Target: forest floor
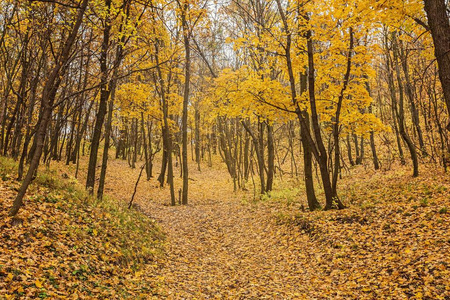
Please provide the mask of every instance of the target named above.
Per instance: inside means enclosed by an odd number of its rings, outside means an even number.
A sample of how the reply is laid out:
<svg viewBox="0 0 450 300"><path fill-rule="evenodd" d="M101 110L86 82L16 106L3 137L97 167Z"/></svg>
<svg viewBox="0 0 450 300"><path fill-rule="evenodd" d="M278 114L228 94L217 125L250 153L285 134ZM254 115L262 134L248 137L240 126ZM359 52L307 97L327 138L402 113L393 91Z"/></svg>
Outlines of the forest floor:
<svg viewBox="0 0 450 300"><path fill-rule="evenodd" d="M203 166L201 173L193 163L190 167L189 205L169 207L169 190L167 186L161 189L155 177L148 181L142 178L137 191L135 202L143 212L158 223L167 236L166 256L161 259L158 278L164 282L164 287L156 297L174 299L345 299L377 299L384 298L407 299L450 299L450 176L431 166L422 166L420 178L412 178L408 167L394 166L392 170L375 172L369 167L357 167L345 174L340 184L340 195L349 208L339 211L302 211L307 206L301 183L286 176L276 179L275 189L270 196L254 197L252 181L247 184L249 191L233 192L233 184L224 166L217 162L210 168ZM140 168L130 169L125 161L114 160L110 162L106 189L116 198L129 202ZM177 196L181 182L178 175L175 182ZM174 174L180 174L177 167ZM324 196L318 193L319 200Z"/></svg>
<svg viewBox="0 0 450 300"><path fill-rule="evenodd" d="M412 178L408 167L396 166L390 171L376 171L361 166L351 169L340 182L340 196L348 208L340 211L302 211L306 204L301 182L285 176L276 180L275 189L270 196L254 197L252 181L247 184L248 191L233 192L233 184L223 165L216 162L211 169L203 165L201 173L193 163L190 167L189 205L169 207L169 187L160 188L155 177L146 182L144 175L136 192L135 207L146 215L152 224L156 223L165 234L164 254L156 255L147 267L128 275L119 276L126 287L126 277L142 283L148 280L150 288L139 290L139 286L131 285L135 290L134 294L150 299L382 299L450 299L450 176L431 166L422 165L420 178ZM121 202L124 207L130 200L140 168L130 169L126 161L110 160L105 192ZM60 173L74 174L74 168L57 165ZM181 185L180 179L176 176L176 195ZM84 183L84 173L80 172L79 182ZM104 249L99 247L97 255L103 254ZM128 238L140 240L139 236L133 235ZM318 193L318 198L323 200L323 195ZM179 176L179 168L174 171Z"/></svg>
<svg viewBox="0 0 450 300"><path fill-rule="evenodd" d="M23 205L16 217L12 218L7 215L20 184L16 179L17 163L12 160L0 156L0 299L136 299L140 297L145 300L149 294L157 293L162 282L156 277L147 274L156 274L157 264L154 258L162 254L164 240L164 236L152 220L135 210L129 210L114 199L107 197L101 202L97 202L84 191L74 178L63 171L59 173L55 168L48 170L43 166L29 189ZM146 280L141 279L145 272Z"/></svg>

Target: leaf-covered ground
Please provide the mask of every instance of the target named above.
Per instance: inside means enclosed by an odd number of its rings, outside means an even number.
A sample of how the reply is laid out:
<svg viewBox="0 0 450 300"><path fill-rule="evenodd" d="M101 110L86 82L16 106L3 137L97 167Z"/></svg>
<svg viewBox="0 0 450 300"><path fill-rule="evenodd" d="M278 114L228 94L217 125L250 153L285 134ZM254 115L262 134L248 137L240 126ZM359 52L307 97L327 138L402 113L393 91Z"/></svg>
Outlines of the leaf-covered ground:
<svg viewBox="0 0 450 300"><path fill-rule="evenodd" d="M287 177L277 178L277 188L271 195L255 201L252 183L248 184L249 192L232 192L232 182L217 162L212 169L205 168L199 173L193 164L190 169L190 203L186 206L169 206L169 191L167 187L161 189L155 178L140 182L134 206L148 217L138 224L153 227L156 222L166 236L163 255L156 255L140 268L121 268L123 254L118 257L104 249L107 237L103 231L102 212L95 206L77 218L69 207L63 209L65 218L73 221L77 228L85 228L66 240L85 245L79 248L59 248L56 237L52 241L58 255L36 259L27 254L24 259L19 256L26 250L7 256L20 261L22 268L0 256L2 260L0 291L20 293L13 287L26 286L25 292L35 296L44 291L49 295L66 290L84 296L105 295L105 291L118 298L181 299L450 299L450 176L430 166L423 166L421 177L413 179L410 175L410 170L396 165L394 171L377 172L359 167L344 176L340 186L340 195L349 208L341 211L313 212L301 211L306 205L301 183ZM19 249L41 249L45 255L52 255L47 242L48 236L39 226L54 226L66 228L56 216L62 201L37 200L30 196L26 209L29 224L27 228L32 240ZM121 201L120 208L130 200L139 169L130 169L125 161L113 160L109 164L106 193ZM131 227L124 232L111 232L115 238L128 237L115 247L121 253L147 253L154 251L155 236L142 228L134 232ZM14 244L1 245L2 251L18 245L21 238L16 232L21 225L13 229L3 223L2 231L14 237ZM8 178L2 185L2 192L12 197L14 193L8 185L16 185ZM61 173L72 174L74 170L59 166ZM181 184L177 175L176 182L176 195ZM56 288L51 278L58 278ZM52 268L51 264L66 266ZM145 239L149 239L150 247L145 244ZM135 211L139 221L143 217ZM89 276L83 271L88 266ZM81 171L79 182L84 181ZM102 286L95 286L96 279ZM92 241L87 237L99 237ZM27 268L32 275L23 272Z"/></svg>
<svg viewBox="0 0 450 300"><path fill-rule="evenodd" d="M217 167L199 172L192 166L190 172L190 205L169 207L168 187L160 189L155 178L140 183L137 195L137 206L162 226L167 236L167 252L158 276L166 285L158 297L173 299L202 299L206 298L255 299L446 299L450 299L450 177L429 166L423 167L421 177L414 179L410 175L410 170L400 166L395 167L396 171L376 172L361 167L353 170L341 182L340 193L348 208L341 211L302 212L301 208L306 205L301 185L284 178L278 182L279 188L263 200L253 201L253 191L234 193L228 175ZM120 198L129 200L139 170L126 169L126 162L113 161L108 186L109 192ZM181 186L178 178L176 185Z"/></svg>
<svg viewBox="0 0 450 300"><path fill-rule="evenodd" d="M12 219L7 214L19 186L15 178L15 165L11 161L1 158L0 165L0 259L0 299L61 299L65 298L74 299L136 299L140 297L144 299L158 291L160 282L156 277L141 279L143 273L152 274L157 267L155 259L160 251L163 236L152 221L138 212L125 210L110 199L106 199L101 203L94 203L76 184L75 180L65 179L55 172L42 172L31 186L22 208L16 218Z"/></svg>

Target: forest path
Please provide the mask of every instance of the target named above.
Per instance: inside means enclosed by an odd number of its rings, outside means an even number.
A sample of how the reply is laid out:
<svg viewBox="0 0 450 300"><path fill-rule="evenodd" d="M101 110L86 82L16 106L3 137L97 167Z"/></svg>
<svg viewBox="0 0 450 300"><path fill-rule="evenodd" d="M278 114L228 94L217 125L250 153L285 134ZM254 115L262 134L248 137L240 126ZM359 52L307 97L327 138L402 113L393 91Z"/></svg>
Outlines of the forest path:
<svg viewBox="0 0 450 300"><path fill-rule="evenodd" d="M155 177L148 181L141 179L135 201L140 208L160 225L167 236L167 256L162 263L160 278L165 282L164 296L170 299L238 298L253 299L282 299L297 298L307 294L305 282L306 278L311 279L311 264L306 269L299 257L309 255L303 252L308 243L308 236L302 235L298 229L293 232L286 232L287 228L276 225L275 210L276 204L272 206L268 203L250 203L244 199L253 198L253 193L233 192L233 185L227 173L216 168L197 171L196 167L191 166L190 177L189 206L167 206L170 199L168 186L160 189ZM109 165L107 192L117 197L129 200L139 169L130 170L124 161L114 160ZM181 184L180 179L176 178L176 195Z"/></svg>
<svg viewBox="0 0 450 300"><path fill-rule="evenodd" d="M171 207L168 187L160 188L156 178L140 181L135 201L139 208L161 226L167 237L165 256L159 256L145 276L155 284L153 299L388 299L450 299L449 269L450 235L450 215L448 211L450 195L450 179L448 174L431 167L425 169L419 178L411 178L409 167L397 166L390 171L373 172L362 166L340 181L340 193L349 208L341 211L300 212L300 205L305 202L301 188L287 177L277 181L277 187L271 200L252 201L254 192L233 192L233 185L225 167L217 161L214 165L199 172L194 165L190 165L189 205ZM141 164L134 169L129 168L126 161L110 160L105 192L124 201L130 201ZM181 184L179 168L175 168L176 195ZM251 180L248 187L252 190Z"/></svg>

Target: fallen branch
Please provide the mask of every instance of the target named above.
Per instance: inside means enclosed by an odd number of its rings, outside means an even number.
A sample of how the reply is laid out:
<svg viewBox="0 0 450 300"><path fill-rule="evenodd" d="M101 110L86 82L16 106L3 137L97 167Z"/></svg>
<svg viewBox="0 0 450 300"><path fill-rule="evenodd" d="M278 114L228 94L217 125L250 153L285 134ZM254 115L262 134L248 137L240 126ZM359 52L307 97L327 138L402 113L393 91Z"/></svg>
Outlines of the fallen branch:
<svg viewBox="0 0 450 300"><path fill-rule="evenodd" d="M137 191L137 187L143 172L144 168L146 164L144 163L141 168L139 175L134 188L134 191L128 206L128 209L130 209L133 203L134 198Z"/></svg>

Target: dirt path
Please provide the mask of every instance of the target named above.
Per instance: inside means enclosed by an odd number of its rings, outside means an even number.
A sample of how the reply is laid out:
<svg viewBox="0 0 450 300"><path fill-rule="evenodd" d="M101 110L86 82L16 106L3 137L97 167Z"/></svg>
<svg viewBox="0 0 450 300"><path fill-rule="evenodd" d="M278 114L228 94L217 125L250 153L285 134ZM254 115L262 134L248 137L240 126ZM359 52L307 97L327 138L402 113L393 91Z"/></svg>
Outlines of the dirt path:
<svg viewBox="0 0 450 300"><path fill-rule="evenodd" d="M218 170L207 170L199 172L192 168L190 175L190 205L184 206L168 207L168 188L159 189L155 178L148 182L144 180L139 186L136 202L144 212L156 220L166 234L168 241L167 258L163 263L162 274L167 290L165 296L177 299L208 298L283 299L300 297L308 293L304 281L311 276L305 267L299 263L298 257L302 255L300 247L308 243L307 237L297 232L287 234L282 227L276 225L272 209L269 205L251 204L241 198L251 198L252 194L233 193L228 174ZM107 189L117 197L129 198L130 180L137 178L137 170L131 170L120 161L112 161ZM113 172L120 169L125 171Z"/></svg>

